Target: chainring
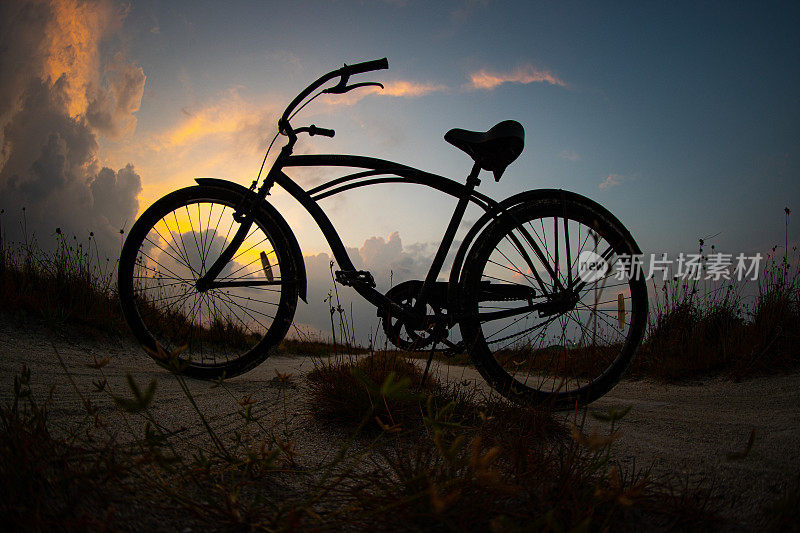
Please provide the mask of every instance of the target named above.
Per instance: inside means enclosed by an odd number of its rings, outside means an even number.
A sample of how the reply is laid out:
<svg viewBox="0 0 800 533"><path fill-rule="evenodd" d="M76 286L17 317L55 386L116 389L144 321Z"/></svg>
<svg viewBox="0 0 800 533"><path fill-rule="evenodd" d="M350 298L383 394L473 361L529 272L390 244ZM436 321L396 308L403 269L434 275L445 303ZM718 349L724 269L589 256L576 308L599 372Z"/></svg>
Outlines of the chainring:
<svg viewBox="0 0 800 533"><path fill-rule="evenodd" d="M438 298L433 298L433 302L427 305L427 315L432 326L425 330L418 330L411 327L400 317L392 316L389 309L383 309L379 311L384 332L391 343L402 350L417 351L429 347L437 338L442 339L442 329L446 338L446 329L438 326L444 323L444 308ZM411 280L399 284L388 291L385 295L398 304L409 309L413 308L416 303L417 296L424 283L419 280Z"/></svg>

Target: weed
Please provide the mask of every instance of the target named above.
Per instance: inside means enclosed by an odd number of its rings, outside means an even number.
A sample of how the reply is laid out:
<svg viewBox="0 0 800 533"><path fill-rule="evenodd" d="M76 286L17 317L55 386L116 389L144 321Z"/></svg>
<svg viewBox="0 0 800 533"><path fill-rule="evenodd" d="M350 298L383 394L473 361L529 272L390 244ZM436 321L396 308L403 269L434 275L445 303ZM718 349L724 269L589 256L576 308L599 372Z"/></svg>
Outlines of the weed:
<svg viewBox="0 0 800 533"><path fill-rule="evenodd" d="M107 525L114 511L101 505L106 498L108 486L120 480L127 468L123 457L115 453L112 440L96 443L91 436L103 424L93 416L94 424L74 429L64 437L55 437L51 432L48 413L52 403L52 386L44 402L38 402L31 388L31 373L24 365L21 372L14 376L12 404L3 406L0 412L0 512L8 522L6 527L36 530L47 528L99 528Z"/></svg>
<svg viewBox="0 0 800 533"><path fill-rule="evenodd" d="M797 325L800 320L800 261L796 258L792 268L788 247L788 212L787 208L787 229L783 257L778 252L778 246L773 247L759 276L754 302L748 307L743 296L749 282L725 281L708 288L705 282L671 279L656 290L657 296L648 333L633 368L633 375L652 377L668 381L720 373L739 379L757 375L793 370L800 364L800 334ZM704 244L701 239L700 254Z"/></svg>
<svg viewBox="0 0 800 533"><path fill-rule="evenodd" d="M787 487L782 495L773 502L765 507L763 511L766 519L766 524L769 531L796 531L800 522L800 476L791 485Z"/></svg>
<svg viewBox="0 0 800 533"><path fill-rule="evenodd" d="M68 323L89 330L119 334L126 329L113 288L113 266L109 258L101 259L92 232L83 240L74 235L71 239L64 235L59 227L53 233L52 252L47 252L40 248L36 237L25 235L24 243L0 243L0 263L3 267L0 271L0 300L3 308L11 312L20 312L32 314L57 327Z"/></svg>

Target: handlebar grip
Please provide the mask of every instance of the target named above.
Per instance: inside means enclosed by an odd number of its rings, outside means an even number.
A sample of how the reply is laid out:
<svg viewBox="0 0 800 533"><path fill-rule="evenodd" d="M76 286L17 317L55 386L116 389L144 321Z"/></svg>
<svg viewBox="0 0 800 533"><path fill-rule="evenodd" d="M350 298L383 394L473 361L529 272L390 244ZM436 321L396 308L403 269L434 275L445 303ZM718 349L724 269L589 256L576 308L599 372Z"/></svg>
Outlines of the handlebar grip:
<svg viewBox="0 0 800 533"><path fill-rule="evenodd" d="M335 131L332 129L323 128L315 126L316 125L311 125L308 129L310 136L320 135L333 138L335 135Z"/></svg>
<svg viewBox="0 0 800 533"><path fill-rule="evenodd" d="M376 60L364 62L352 65L347 65L340 70L343 75L350 75L373 71L377 70L388 69L388 59L384 57L384 58Z"/></svg>

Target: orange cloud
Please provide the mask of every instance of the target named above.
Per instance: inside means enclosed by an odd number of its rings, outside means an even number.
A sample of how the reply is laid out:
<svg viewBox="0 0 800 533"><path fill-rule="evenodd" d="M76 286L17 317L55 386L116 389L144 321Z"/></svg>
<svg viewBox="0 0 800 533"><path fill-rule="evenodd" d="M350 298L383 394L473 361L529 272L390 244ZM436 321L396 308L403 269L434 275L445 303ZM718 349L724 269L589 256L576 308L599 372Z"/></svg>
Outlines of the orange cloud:
<svg viewBox="0 0 800 533"><path fill-rule="evenodd" d="M240 97L235 91L231 91L228 97L219 102L194 111L183 110L186 118L175 127L156 137L152 147L157 150L168 148L176 148L191 145L212 136L225 138L231 140L249 132L253 133L260 140L264 134L264 122L268 120L276 121L272 108L265 105L261 106L249 103Z"/></svg>
<svg viewBox="0 0 800 533"><path fill-rule="evenodd" d="M138 172L147 178L143 185L140 201L142 209L159 197L176 188L192 183L195 177L217 177L248 184L255 176L266 146L275 130L279 109L263 99L255 101L241 95L238 90L232 89L206 103L176 111L175 116L164 118L170 122L160 131L138 136L126 142L110 144L103 153L111 160L129 160L135 157ZM278 154L274 149L269 162Z"/></svg>
<svg viewBox="0 0 800 533"><path fill-rule="evenodd" d="M98 83L99 73L99 44L102 39L120 27L124 13L117 10L109 1L101 0L96 2L53 1L49 3L53 13L43 45L45 56L43 77L53 84L62 77L68 83L64 90L68 96L68 112L73 117L84 113L88 105L87 90Z"/></svg>
<svg viewBox="0 0 800 533"><path fill-rule="evenodd" d="M430 83L425 83L403 80L397 80L383 83L384 89L375 86L355 90L351 92L341 95L334 95L325 100L332 105L353 105L369 94L376 94L386 96L406 98L411 98L420 97L435 92L440 92L448 90L445 85Z"/></svg>
<svg viewBox="0 0 800 533"><path fill-rule="evenodd" d="M535 83L547 83L566 88L567 84L549 71L538 69L529 64L516 69L510 73L498 73L490 72L484 69L474 73L470 74L470 80L473 88L490 90L504 83L520 83L524 84Z"/></svg>
<svg viewBox="0 0 800 533"><path fill-rule="evenodd" d="M440 92L446 90L445 86L436 84L411 82L412 81L398 80L400 81L389 82L385 84L385 89L375 88L375 92L388 96L401 97L419 97L434 92Z"/></svg>
<svg viewBox="0 0 800 533"><path fill-rule="evenodd" d="M599 184L599 189L607 189L621 184L625 180L624 176L618 174L610 173L603 182Z"/></svg>

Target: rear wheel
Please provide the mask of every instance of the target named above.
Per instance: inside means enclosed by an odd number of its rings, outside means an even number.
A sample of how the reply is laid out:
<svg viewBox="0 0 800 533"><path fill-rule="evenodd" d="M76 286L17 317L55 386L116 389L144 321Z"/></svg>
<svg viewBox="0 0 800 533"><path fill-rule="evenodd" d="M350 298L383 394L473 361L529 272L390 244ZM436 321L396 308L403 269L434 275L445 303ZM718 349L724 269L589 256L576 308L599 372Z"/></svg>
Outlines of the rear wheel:
<svg viewBox="0 0 800 533"><path fill-rule="evenodd" d="M131 229L122 250L119 268L119 291L123 312L135 336L148 350L172 352L184 348L180 356L185 375L207 379L240 374L254 367L267 357L269 348L280 342L290 327L296 307L298 293L298 262L288 242L283 223L265 209L257 209L246 239L214 282L220 284L204 290L197 289L197 281L216 260L229 243L239 226L232 216L242 197L235 191L207 186L195 186L175 191L159 200L143 213Z"/></svg>
<svg viewBox="0 0 800 533"><path fill-rule="evenodd" d="M598 204L573 193L560 192L514 207L486 228L468 253L461 279L462 309L460 325L465 343L477 368L491 386L510 399L524 403L551 403L559 409L590 402L604 394L616 384L630 364L642 338L647 318L646 286L637 263L629 259L639 253L636 243L619 221Z"/></svg>

